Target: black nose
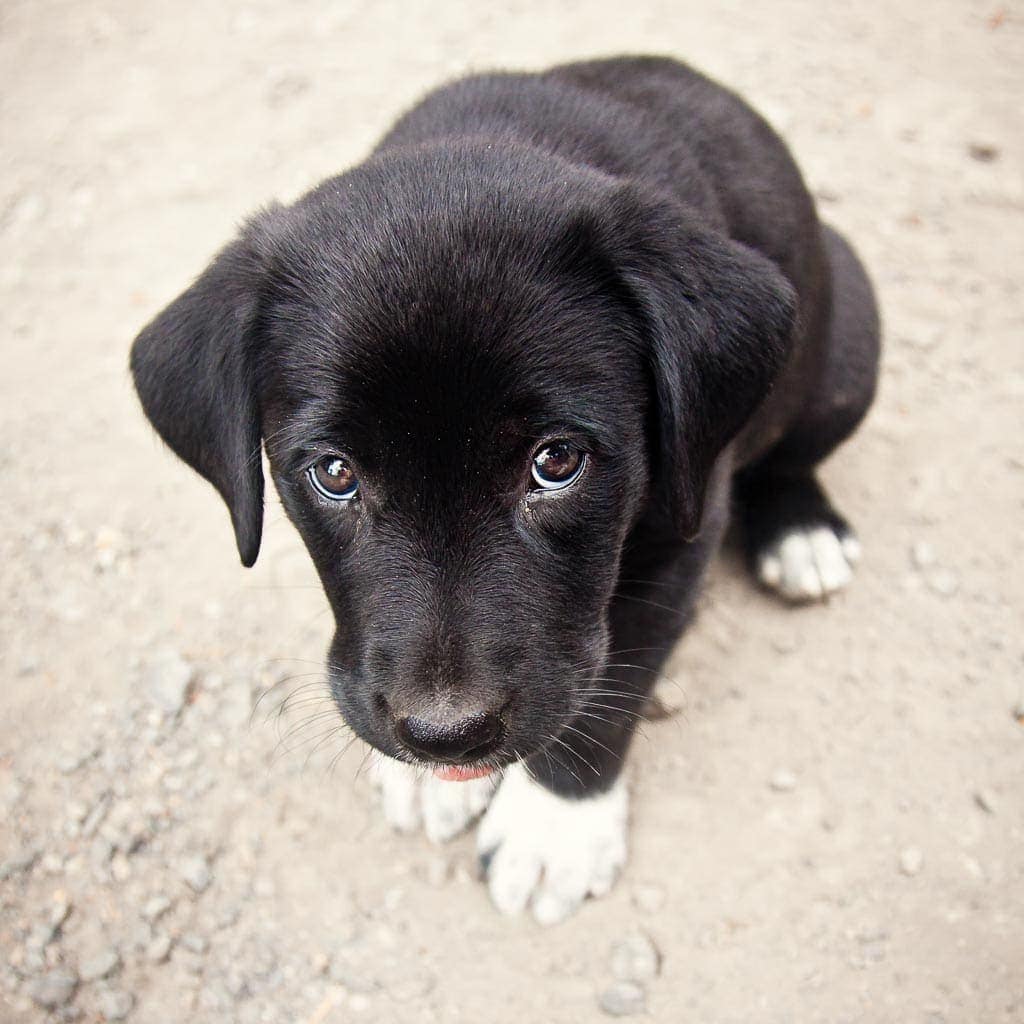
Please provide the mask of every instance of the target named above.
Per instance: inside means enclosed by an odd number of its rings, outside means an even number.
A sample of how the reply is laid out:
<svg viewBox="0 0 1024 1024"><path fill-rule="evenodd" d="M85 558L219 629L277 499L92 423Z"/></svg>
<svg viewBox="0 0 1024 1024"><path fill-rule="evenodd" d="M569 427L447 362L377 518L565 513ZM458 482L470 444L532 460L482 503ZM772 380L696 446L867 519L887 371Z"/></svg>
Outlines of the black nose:
<svg viewBox="0 0 1024 1024"><path fill-rule="evenodd" d="M448 761L473 759L484 756L493 749L500 730L500 721L497 715L480 712L450 723L410 716L398 720L396 730L399 738L404 745L414 752L430 759Z"/></svg>

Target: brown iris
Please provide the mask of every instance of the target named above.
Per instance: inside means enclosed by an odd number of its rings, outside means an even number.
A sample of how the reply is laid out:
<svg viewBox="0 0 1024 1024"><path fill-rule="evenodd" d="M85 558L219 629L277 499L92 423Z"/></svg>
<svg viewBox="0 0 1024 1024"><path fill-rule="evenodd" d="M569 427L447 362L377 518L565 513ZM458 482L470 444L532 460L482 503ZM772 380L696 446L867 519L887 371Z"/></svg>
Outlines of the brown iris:
<svg viewBox="0 0 1024 1024"><path fill-rule="evenodd" d="M357 494L359 486L358 479L352 466L343 456L333 454L321 457L308 471L310 481L316 490L323 496L333 500L344 500L353 498Z"/></svg>
<svg viewBox="0 0 1024 1024"><path fill-rule="evenodd" d="M556 440L545 444L534 453L531 471L533 479L541 490L557 490L568 486L578 478L582 471L586 458L583 451L567 440Z"/></svg>

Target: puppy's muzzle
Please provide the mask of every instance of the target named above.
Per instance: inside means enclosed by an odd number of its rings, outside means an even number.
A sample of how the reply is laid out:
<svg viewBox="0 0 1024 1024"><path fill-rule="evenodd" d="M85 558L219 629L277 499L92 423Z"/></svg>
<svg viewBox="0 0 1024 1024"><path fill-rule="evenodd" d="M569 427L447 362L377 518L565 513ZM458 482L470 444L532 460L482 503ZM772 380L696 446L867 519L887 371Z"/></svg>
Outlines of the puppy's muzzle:
<svg viewBox="0 0 1024 1024"><path fill-rule="evenodd" d="M399 740L408 751L420 758L445 762L469 762L485 757L497 747L502 731L500 715L489 712L479 711L454 721L448 721L412 715L398 719L395 725L395 731Z"/></svg>

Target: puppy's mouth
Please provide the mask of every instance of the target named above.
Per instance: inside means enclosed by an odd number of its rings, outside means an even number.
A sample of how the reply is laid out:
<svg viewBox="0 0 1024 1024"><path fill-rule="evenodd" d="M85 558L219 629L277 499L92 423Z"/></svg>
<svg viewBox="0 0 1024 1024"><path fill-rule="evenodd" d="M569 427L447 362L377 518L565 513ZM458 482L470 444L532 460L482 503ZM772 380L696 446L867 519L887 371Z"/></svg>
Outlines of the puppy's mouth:
<svg viewBox="0 0 1024 1024"><path fill-rule="evenodd" d="M433 768L433 773L436 778L444 781L465 782L486 777L494 773L497 769L492 765L444 765Z"/></svg>

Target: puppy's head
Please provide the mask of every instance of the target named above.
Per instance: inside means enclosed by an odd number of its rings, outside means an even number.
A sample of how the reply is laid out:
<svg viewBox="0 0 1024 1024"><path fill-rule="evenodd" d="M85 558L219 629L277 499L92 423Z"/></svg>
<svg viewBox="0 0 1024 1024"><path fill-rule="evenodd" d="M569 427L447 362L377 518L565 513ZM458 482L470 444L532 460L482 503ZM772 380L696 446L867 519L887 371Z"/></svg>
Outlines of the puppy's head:
<svg viewBox="0 0 1024 1024"><path fill-rule="evenodd" d="M262 512L261 441L284 505L312 555L337 621L328 663L334 695L345 718L363 738L392 756L435 763L498 764L542 749L577 712L578 696L602 671L608 645L608 617L626 537L642 515L670 515L681 540L699 531L705 485L715 459L764 395L786 352L793 316L792 293L768 261L704 229L667 200L525 154L468 146L381 156L312 192L290 209L275 208L254 219L196 282L141 333L132 352L133 373L147 414L172 449L216 486L230 509L242 562L251 566L258 552Z"/></svg>

